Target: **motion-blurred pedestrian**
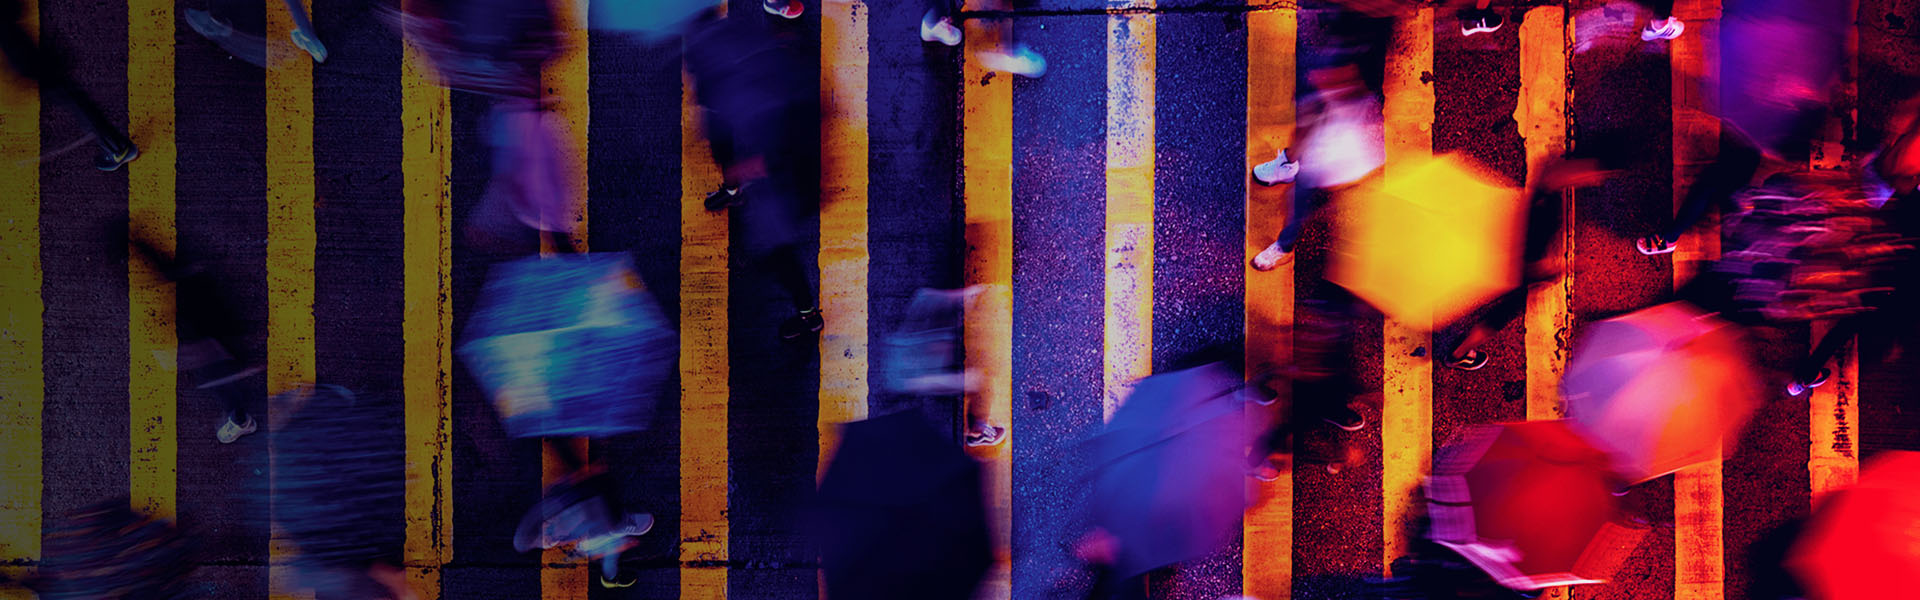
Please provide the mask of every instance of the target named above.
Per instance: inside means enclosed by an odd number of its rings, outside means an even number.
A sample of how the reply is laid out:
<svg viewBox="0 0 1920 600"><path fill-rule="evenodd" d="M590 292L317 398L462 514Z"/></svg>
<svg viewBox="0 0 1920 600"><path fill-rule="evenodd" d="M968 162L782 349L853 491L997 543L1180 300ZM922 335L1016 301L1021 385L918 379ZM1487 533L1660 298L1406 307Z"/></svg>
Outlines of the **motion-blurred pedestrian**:
<svg viewBox="0 0 1920 600"><path fill-rule="evenodd" d="M71 79L64 61L41 44L37 44L22 25L26 9L20 0L0 0L0 50L17 73L38 83L45 95L66 106L79 116L101 149L93 161L95 168L104 171L113 171L138 158L139 150L88 95Z"/></svg>

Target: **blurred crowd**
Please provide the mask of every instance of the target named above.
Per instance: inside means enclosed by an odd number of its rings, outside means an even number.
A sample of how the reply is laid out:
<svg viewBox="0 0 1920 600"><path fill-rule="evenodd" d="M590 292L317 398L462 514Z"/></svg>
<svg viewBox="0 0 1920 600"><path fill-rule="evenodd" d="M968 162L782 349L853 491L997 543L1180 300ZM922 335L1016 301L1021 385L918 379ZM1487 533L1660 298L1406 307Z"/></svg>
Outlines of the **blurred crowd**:
<svg viewBox="0 0 1920 600"><path fill-rule="evenodd" d="M1634 490L1683 468L1723 458L1755 409L1831 383L1831 360L1863 331L1892 336L1896 353L1916 330L1913 241L1920 207L1920 98L1860 136L1855 160L1813 170L1808 156L1834 108L1852 15L1833 0L1728 0L1719 17L1719 72L1695 83L1720 90L1718 153L1687 185L1668 224L1621 243L1646 256L1673 253L1717 210L1720 250L1666 299L1579 328L1559 388L1565 419L1474 425L1436 451L1407 554L1367 588L1378 598L1533 598L1552 586L1603 584L1650 526ZM1366 428L1351 348L1358 323L1380 316L1435 336L1434 362L1468 372L1502 359L1486 345L1524 310L1528 289L1567 276L1563 192L1604 185L1641 164L1630 124L1585 124L1570 151L1537 159L1515 186L1460 153L1408 162L1386 178L1379 60L1395 23L1423 5L1401 0L1345 0L1328 6L1330 39L1299 56L1304 84L1296 138L1248 174L1260 186L1293 186L1286 226L1249 261L1256 278L1305 252L1324 251L1329 282L1299 301L1286 364L1250 364L1238 331L1138 382L1104 428L1081 445L1080 520L1068 540L1083 598L1144 598L1147 573L1207 555L1232 542L1252 489L1304 468L1339 473L1362 459L1351 435ZM567 470L518 521L517 550L560 548L593 560L603 586L630 584L619 558L653 527L653 516L622 504L617 481L577 441L646 431L678 360L677 335L625 253L576 249L583 149L570 146L544 102L540 70L562 50L546 0L409 0L387 20L423 50L443 86L488 98L492 174L480 206L459 231L494 260L457 350L510 437L543 443ZM993 423L982 369L964 360L966 315L1005 284L919 292L876 345L887 393L956 404L962 432L942 431L913 409L846 424L810 512L830 598L971 598L994 561L979 458L1010 439L1010 423ZM260 430L255 410L272 403L274 522L297 547L301 583L329 597L412 599L395 551L361 525L397 506L404 490L398 445L382 442L402 417L395 402L320 382L253 398L262 367L240 342L257 324L236 322L205 255L134 239L135 256L177 285L180 370L226 407L214 437L230 445ZM765 0L762 11L728 14L704 0L592 1L592 27L654 39L682 38L703 129L724 182L703 199L706 210L734 212L749 264L767 271L791 306L776 334L802 340L825 327L799 229L819 209L805 129L821 110L785 23L810 9L802 0ZM1778 575L1767 597L1830 600L1898 596L1866 568L1920 567L1920 457L1894 452L1868 464L1856 484L1829 495L1751 559ZM192 540L118 499L63 516L48 529L46 559L29 586L46 598L188 598ZM1013 35L1014 5L963 13L955 0L930 0L919 33L930 48L960 45L987 69L1043 78L1047 60ZM85 118L106 171L138 159L138 149L18 24L19 2L9 0L0 42L13 68ZM1575 52L1633 51L1689 35L1671 1L1612 2L1576 17ZM271 69L266 36L232 20L220 0L182 13L190 29L237 58ZM1782 379L1760 366L1752 340L1769 330L1822 322L1824 334ZM1507 15L1481 1L1446 3L1439 12L1466 37L1500 30ZM289 0L291 43L319 63L329 54L299 2ZM1303 226L1334 205L1348 211L1324 248L1301 247Z"/></svg>

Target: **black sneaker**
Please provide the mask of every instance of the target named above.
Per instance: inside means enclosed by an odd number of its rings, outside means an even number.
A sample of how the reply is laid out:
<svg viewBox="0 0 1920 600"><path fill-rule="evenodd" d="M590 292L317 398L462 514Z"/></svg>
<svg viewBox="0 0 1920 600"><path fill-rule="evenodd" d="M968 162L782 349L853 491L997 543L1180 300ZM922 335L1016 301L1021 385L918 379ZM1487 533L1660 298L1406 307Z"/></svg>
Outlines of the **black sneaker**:
<svg viewBox="0 0 1920 600"><path fill-rule="evenodd" d="M704 201L705 208L709 211L720 211L739 204L743 201L738 188L723 187L707 195Z"/></svg>
<svg viewBox="0 0 1920 600"><path fill-rule="evenodd" d="M1468 10L1461 13L1461 31L1463 36L1469 36L1480 33L1490 33L1498 30L1504 25L1504 18L1498 13L1491 10Z"/></svg>
<svg viewBox="0 0 1920 600"><path fill-rule="evenodd" d="M965 445L971 448L989 447L998 445L1006 440L1006 428L985 424L978 426L970 429L965 436Z"/></svg>
<svg viewBox="0 0 1920 600"><path fill-rule="evenodd" d="M115 149L103 148L93 161L96 169L108 172L117 170L138 158L140 154L138 148L130 143L123 148Z"/></svg>
<svg viewBox="0 0 1920 600"><path fill-rule="evenodd" d="M1341 406L1330 408L1327 412L1321 415L1322 420L1329 424L1342 430L1351 432L1358 431L1365 427L1366 423L1364 416L1347 406Z"/></svg>
<svg viewBox="0 0 1920 600"><path fill-rule="evenodd" d="M1445 363L1447 367L1465 371L1473 371L1485 367L1490 360L1490 356L1482 350L1474 349L1456 357L1451 358Z"/></svg>
<svg viewBox="0 0 1920 600"><path fill-rule="evenodd" d="M816 333L824 329L824 320L819 310L815 308L800 311L780 324L779 333L782 338L791 339L799 337L808 333Z"/></svg>

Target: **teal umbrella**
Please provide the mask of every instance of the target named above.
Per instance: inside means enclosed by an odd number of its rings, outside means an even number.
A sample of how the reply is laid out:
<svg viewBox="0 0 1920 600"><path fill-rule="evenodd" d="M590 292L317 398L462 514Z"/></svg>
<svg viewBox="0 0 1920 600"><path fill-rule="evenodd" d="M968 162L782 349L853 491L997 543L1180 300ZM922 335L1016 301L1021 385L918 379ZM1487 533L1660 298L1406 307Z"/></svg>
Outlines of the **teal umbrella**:
<svg viewBox="0 0 1920 600"><path fill-rule="evenodd" d="M650 39L677 35L695 20L698 15L721 4L721 0L583 0L586 5L589 24L593 29L631 33Z"/></svg>

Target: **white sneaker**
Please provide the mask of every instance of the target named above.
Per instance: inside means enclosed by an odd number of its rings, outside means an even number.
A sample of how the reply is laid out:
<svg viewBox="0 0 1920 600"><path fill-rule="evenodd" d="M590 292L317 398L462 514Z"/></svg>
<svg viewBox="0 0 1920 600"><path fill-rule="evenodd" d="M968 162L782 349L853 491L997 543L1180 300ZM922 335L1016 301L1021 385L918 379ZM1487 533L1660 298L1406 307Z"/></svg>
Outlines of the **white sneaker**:
<svg viewBox="0 0 1920 600"><path fill-rule="evenodd" d="M920 29L921 39L925 42L938 42L946 46L956 46L961 43L963 34L959 28L954 25L950 18L940 18L936 19L934 11L929 11L923 18Z"/></svg>
<svg viewBox="0 0 1920 600"><path fill-rule="evenodd" d="M1037 78L1043 76L1046 70L1046 63L1043 57L1026 46L1020 46L1010 53L1002 51L992 51L981 53L978 57L983 66L990 70L1003 72L1031 78Z"/></svg>
<svg viewBox="0 0 1920 600"><path fill-rule="evenodd" d="M328 56L328 51L322 42L298 28L289 33L291 41L298 47L308 52L316 63L324 63Z"/></svg>
<svg viewBox="0 0 1920 600"><path fill-rule="evenodd" d="M1257 271L1270 271L1292 260L1293 254L1291 250L1283 249L1277 240L1264 249L1251 260L1251 266Z"/></svg>
<svg viewBox="0 0 1920 600"><path fill-rule="evenodd" d="M1640 36L1643 41L1666 40L1672 40L1680 36L1685 30L1684 23L1675 17L1669 17L1665 19L1651 21L1641 32Z"/></svg>
<svg viewBox="0 0 1920 600"><path fill-rule="evenodd" d="M232 444L241 437L257 432L257 422L250 416L244 424L235 423L230 417L217 429L216 438L221 444Z"/></svg>
<svg viewBox="0 0 1920 600"><path fill-rule="evenodd" d="M1286 149L1282 149L1275 159L1255 166L1252 170L1255 180L1262 185L1271 186L1293 182L1299 173L1300 167L1299 162L1288 158Z"/></svg>

